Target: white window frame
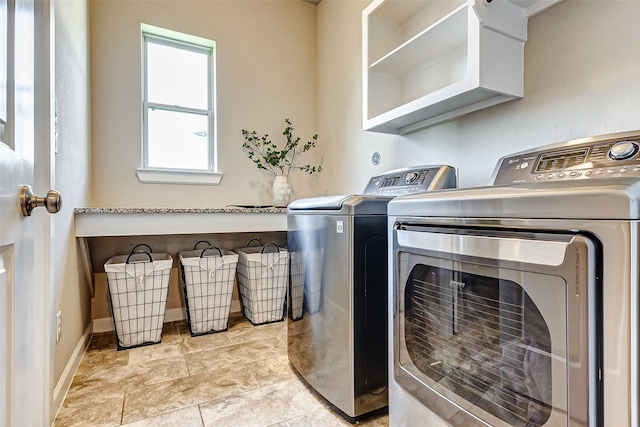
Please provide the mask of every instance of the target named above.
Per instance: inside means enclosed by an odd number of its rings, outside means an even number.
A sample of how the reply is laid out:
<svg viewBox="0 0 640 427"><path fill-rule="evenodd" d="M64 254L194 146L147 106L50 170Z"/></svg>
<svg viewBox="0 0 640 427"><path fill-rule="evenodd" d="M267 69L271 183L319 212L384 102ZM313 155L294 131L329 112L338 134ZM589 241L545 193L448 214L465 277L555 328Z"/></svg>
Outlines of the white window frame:
<svg viewBox="0 0 640 427"><path fill-rule="evenodd" d="M222 177L217 166L217 147L216 102L215 41L185 34L145 24L141 24L142 57L142 124L142 133L141 166L136 170L139 182L148 183L192 184L201 185L218 185ZM207 54L209 58L209 79L208 110L203 110L180 106L153 103L148 101L147 82L147 56L146 52L147 40L173 47ZM209 149L208 168L205 170L185 169L153 168L148 166L148 109L156 109L206 115L208 119L208 139Z"/></svg>

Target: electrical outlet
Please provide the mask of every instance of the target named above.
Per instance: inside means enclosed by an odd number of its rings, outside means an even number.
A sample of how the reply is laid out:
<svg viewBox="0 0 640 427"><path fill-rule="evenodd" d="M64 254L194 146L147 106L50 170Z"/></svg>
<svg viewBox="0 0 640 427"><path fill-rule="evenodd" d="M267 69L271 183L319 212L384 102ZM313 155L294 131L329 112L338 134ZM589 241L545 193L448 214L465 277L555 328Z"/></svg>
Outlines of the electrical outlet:
<svg viewBox="0 0 640 427"><path fill-rule="evenodd" d="M60 340L62 331L62 313L63 312L59 311L56 316L56 342L57 344Z"/></svg>

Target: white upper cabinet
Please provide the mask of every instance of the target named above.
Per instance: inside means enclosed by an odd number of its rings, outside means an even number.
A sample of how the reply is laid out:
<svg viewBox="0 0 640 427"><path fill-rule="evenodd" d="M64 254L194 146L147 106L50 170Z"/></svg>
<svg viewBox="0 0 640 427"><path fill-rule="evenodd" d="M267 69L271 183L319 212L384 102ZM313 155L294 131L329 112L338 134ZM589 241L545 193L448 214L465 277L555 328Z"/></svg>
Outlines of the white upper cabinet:
<svg viewBox="0 0 640 427"><path fill-rule="evenodd" d="M363 12L363 130L402 134L458 117L479 109L522 97L524 48L527 35L527 18L551 6L561 0L374 0Z"/></svg>

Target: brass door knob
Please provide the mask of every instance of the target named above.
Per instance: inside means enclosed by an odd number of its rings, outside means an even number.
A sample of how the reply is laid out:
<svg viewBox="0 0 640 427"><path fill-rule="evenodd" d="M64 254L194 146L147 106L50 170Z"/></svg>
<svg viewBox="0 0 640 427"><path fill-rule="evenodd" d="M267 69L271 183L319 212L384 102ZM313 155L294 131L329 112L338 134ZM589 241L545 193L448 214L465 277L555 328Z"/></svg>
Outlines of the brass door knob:
<svg viewBox="0 0 640 427"><path fill-rule="evenodd" d="M21 187L20 192L20 204L23 216L30 216L33 209L40 206L44 206L48 212L54 214L60 211L62 204L62 196L57 190L48 190L46 197L39 197L35 194L33 192L30 186L26 185Z"/></svg>

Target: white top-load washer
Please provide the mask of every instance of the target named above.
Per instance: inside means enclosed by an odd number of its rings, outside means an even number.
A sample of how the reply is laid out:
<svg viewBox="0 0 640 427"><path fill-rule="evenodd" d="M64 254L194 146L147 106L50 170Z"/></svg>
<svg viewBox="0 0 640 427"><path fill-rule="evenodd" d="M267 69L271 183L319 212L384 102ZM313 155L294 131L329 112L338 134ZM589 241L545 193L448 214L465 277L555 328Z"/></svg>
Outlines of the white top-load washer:
<svg viewBox="0 0 640 427"><path fill-rule="evenodd" d="M390 426L452 425L457 426L604 426L627 427L639 425L639 327L640 133L636 131L580 139L513 154L499 159L489 186L398 197L388 204L388 223L392 249L389 255L390 307Z"/></svg>
<svg viewBox="0 0 640 427"><path fill-rule="evenodd" d="M456 185L456 170L449 166L420 166L391 171L371 178L362 194L312 198L293 201L288 208L288 246L291 257L288 321L288 354L291 365L301 378L331 405L338 413L351 422L378 410L385 410L387 405L387 256L388 249L387 228L387 205L392 198L400 194L422 193L440 188L450 188Z"/></svg>

